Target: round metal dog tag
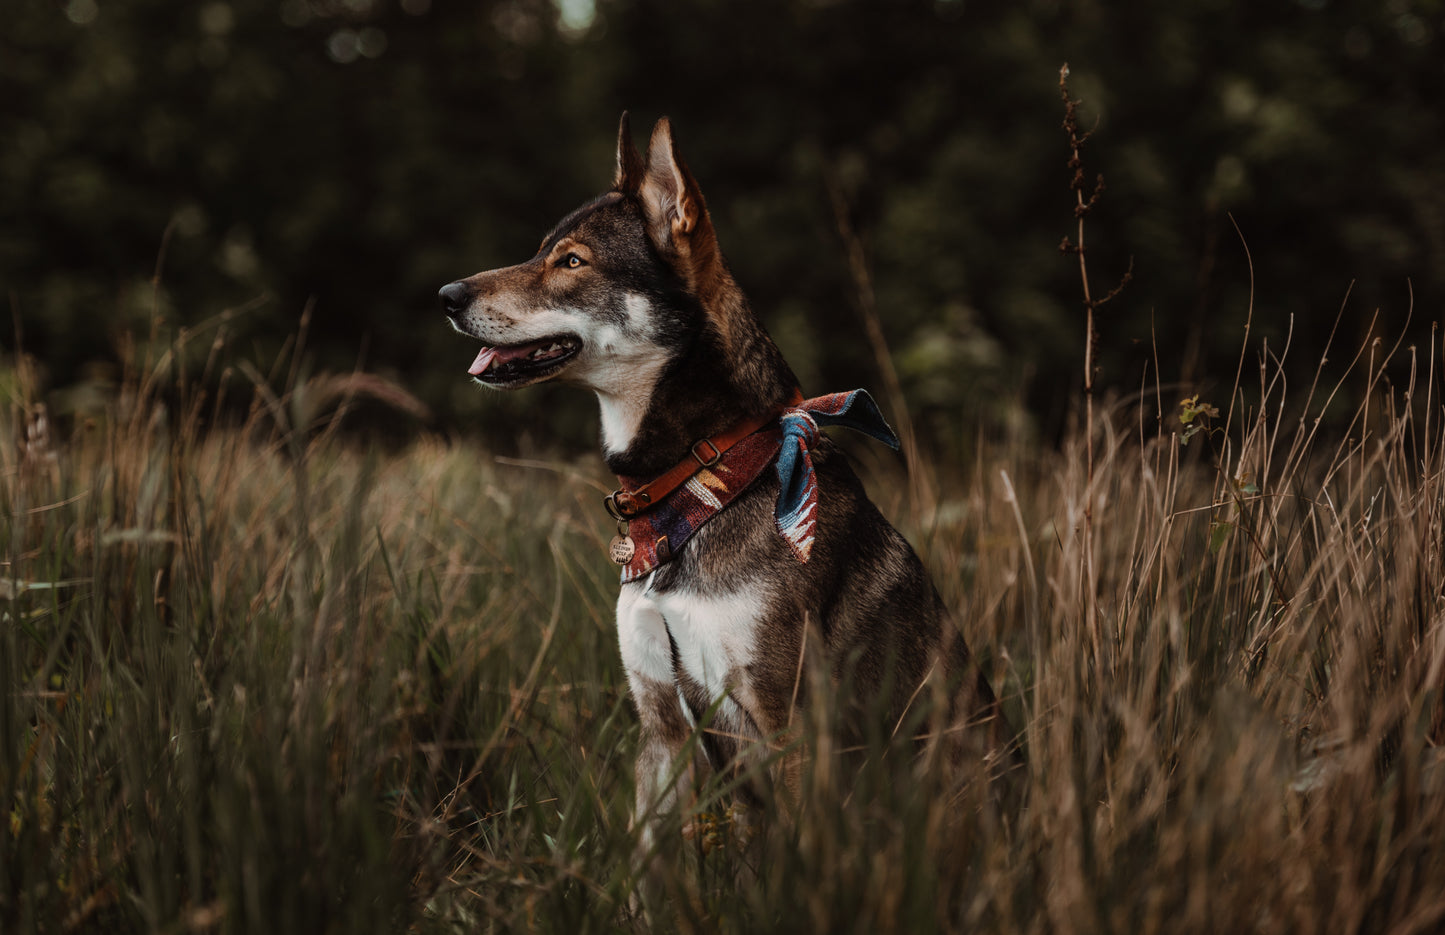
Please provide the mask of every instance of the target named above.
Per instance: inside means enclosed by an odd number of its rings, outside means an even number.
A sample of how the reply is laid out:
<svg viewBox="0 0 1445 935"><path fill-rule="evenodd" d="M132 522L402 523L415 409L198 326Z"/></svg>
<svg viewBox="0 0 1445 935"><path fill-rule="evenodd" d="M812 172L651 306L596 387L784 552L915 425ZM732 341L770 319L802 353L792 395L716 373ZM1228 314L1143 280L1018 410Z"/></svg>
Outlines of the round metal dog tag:
<svg viewBox="0 0 1445 935"><path fill-rule="evenodd" d="M612 539L609 547L610 557L617 565L626 565L633 557L635 553L635 544L629 535L619 534Z"/></svg>

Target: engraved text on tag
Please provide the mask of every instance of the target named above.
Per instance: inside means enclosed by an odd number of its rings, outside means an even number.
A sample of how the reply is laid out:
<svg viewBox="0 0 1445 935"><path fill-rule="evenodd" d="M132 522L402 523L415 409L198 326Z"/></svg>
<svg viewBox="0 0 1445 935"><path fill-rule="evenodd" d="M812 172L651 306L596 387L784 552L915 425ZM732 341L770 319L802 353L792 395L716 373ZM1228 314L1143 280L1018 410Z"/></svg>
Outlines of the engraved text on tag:
<svg viewBox="0 0 1445 935"><path fill-rule="evenodd" d="M633 557L635 553L635 544L629 535L621 534L614 537L611 541L609 548L610 557L617 565L626 565Z"/></svg>

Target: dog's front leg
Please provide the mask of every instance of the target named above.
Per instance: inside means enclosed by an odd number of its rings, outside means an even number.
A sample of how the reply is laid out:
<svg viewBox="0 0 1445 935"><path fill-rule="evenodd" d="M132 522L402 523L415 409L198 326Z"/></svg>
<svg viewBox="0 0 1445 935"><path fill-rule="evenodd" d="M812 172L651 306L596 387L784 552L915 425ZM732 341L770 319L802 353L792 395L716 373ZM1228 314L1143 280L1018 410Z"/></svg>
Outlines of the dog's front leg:
<svg viewBox="0 0 1445 935"><path fill-rule="evenodd" d="M664 818L683 805L693 784L696 758L680 761L693 728L684 715L673 674L671 645L663 616L640 582L624 585L618 603L619 644L632 695L641 723L641 736L635 770L635 802L634 821L639 828L636 869L647 888L656 891L655 885L647 885L648 878L655 877L657 849L656 829Z"/></svg>
<svg viewBox="0 0 1445 935"><path fill-rule="evenodd" d="M636 794L634 820L642 824L639 847L644 851L653 851L655 842L654 828L666 817L684 805L696 779L695 770L699 758L695 755L685 760L680 759L692 730L683 715L676 689L673 685L648 680L641 692L634 686L634 700L639 711L642 729L635 769Z"/></svg>
<svg viewBox="0 0 1445 935"><path fill-rule="evenodd" d="M664 854L672 849L660 845L670 843L659 839L659 829L677 828L669 819L688 804L700 763L696 747L692 757L683 759L691 729L683 717L675 686L651 680L642 680L629 668L634 702L639 712L641 724L640 746L635 763L635 801L633 819L636 842L632 861L633 887L629 908L640 917L656 921L666 905L668 891L676 892L676 878L669 887L666 875L668 864Z"/></svg>

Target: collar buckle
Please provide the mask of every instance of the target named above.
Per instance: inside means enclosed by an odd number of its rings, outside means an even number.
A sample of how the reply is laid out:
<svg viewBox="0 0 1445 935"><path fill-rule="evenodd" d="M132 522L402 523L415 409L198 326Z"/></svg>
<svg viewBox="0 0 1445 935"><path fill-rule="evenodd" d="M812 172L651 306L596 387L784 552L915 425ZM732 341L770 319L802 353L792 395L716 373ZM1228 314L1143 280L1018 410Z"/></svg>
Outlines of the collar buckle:
<svg viewBox="0 0 1445 935"><path fill-rule="evenodd" d="M691 448L691 454L703 469L716 465L721 458L723 453L710 439L704 438L693 444ZM712 452L709 456L705 456L698 450L704 446Z"/></svg>

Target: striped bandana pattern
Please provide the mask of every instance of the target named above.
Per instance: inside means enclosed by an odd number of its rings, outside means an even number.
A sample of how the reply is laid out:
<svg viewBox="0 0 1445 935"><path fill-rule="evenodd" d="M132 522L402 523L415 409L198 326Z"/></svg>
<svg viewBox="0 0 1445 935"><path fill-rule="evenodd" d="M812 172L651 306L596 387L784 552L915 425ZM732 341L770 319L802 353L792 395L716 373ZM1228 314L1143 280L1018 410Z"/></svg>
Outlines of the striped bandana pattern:
<svg viewBox="0 0 1445 935"><path fill-rule="evenodd" d="M714 464L700 470L651 509L628 522L628 533L635 545L634 557L621 570L622 583L640 579L678 554L690 536L752 484L772 462L781 486L774 511L778 530L800 561L807 562L814 540L818 495L810 449L817 444L820 427L840 426L862 432L897 449L900 443L871 396L862 389L807 399L783 411L777 421L739 441ZM636 485L623 478L624 489L635 489Z"/></svg>

